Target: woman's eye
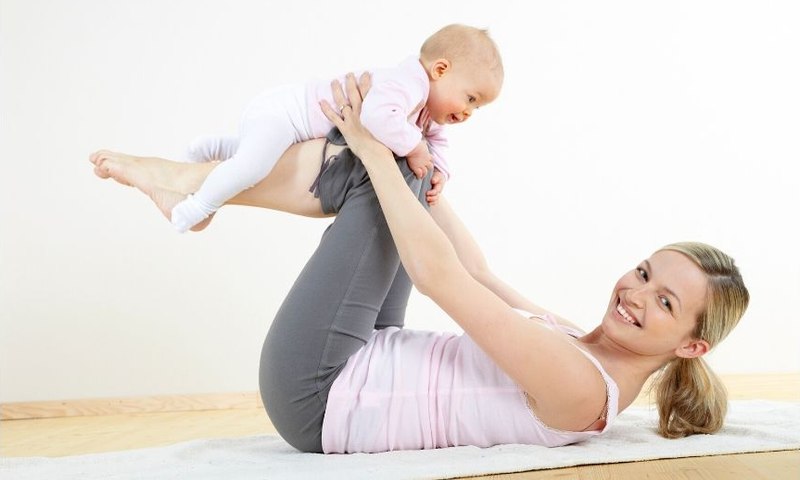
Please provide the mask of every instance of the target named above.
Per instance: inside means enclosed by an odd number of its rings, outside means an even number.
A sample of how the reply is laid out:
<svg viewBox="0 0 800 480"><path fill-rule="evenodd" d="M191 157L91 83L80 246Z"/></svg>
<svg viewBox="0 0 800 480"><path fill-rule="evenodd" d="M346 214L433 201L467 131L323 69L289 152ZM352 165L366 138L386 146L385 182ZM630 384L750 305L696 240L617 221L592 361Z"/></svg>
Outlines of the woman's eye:
<svg viewBox="0 0 800 480"><path fill-rule="evenodd" d="M648 279L648 275L646 271L642 268L641 267L637 267L637 272L646 282Z"/></svg>
<svg viewBox="0 0 800 480"><path fill-rule="evenodd" d="M667 297L662 296L660 299L661 303L671 312L672 312L672 308L671 303Z"/></svg>

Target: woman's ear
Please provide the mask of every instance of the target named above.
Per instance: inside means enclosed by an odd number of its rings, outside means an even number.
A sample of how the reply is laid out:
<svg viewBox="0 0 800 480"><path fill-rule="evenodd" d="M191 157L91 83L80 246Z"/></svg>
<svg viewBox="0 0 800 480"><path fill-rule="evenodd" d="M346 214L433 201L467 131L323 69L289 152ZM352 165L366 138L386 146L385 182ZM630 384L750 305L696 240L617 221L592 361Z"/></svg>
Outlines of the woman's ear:
<svg viewBox="0 0 800 480"><path fill-rule="evenodd" d="M432 80L438 80L450 71L452 67L448 59L440 58L431 63L429 72Z"/></svg>
<svg viewBox="0 0 800 480"><path fill-rule="evenodd" d="M694 358L699 357L707 353L710 349L710 345L704 340L693 339L678 347L675 352L676 356L683 358Z"/></svg>

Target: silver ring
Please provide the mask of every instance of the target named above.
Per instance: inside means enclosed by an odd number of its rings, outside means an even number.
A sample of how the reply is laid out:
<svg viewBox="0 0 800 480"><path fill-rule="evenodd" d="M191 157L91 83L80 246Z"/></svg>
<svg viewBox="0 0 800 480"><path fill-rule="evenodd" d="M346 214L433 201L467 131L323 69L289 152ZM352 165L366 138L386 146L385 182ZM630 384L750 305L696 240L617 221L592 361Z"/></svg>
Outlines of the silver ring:
<svg viewBox="0 0 800 480"><path fill-rule="evenodd" d="M342 113L344 108L347 107L351 106L350 105L346 104L339 106L339 110L340 114Z"/></svg>

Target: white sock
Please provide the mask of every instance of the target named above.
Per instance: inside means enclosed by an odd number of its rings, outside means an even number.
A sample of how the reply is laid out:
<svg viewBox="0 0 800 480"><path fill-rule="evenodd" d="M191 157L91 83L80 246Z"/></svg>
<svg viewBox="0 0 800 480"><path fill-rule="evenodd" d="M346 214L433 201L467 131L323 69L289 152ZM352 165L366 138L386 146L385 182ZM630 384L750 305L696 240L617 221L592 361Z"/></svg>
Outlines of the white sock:
<svg viewBox="0 0 800 480"><path fill-rule="evenodd" d="M180 233L184 233L197 224L206 219L210 215L216 211L212 206L196 199L193 195L189 195L186 199L176 205L171 212L171 222L175 229Z"/></svg>
<svg viewBox="0 0 800 480"><path fill-rule="evenodd" d="M199 136L190 143L185 154L186 161L190 163L200 163L225 160L233 156L238 147L239 141L237 137L231 136Z"/></svg>

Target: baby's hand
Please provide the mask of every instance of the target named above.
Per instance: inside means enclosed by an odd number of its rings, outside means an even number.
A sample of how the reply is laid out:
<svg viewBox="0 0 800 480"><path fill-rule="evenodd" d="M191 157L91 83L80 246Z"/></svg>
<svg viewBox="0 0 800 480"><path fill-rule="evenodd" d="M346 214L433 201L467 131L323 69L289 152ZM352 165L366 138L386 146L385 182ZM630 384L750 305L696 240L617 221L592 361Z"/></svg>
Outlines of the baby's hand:
<svg viewBox="0 0 800 480"><path fill-rule="evenodd" d="M422 178L427 174L427 169L432 167L432 156L428 150L427 143L423 140L406 156L407 162L410 169L418 178Z"/></svg>
<svg viewBox="0 0 800 480"><path fill-rule="evenodd" d="M443 173L437 169L434 169L434 172L431 178L431 182L432 188L426 194L426 199L429 205L433 206L437 204L440 194L443 190L444 185L447 180Z"/></svg>

